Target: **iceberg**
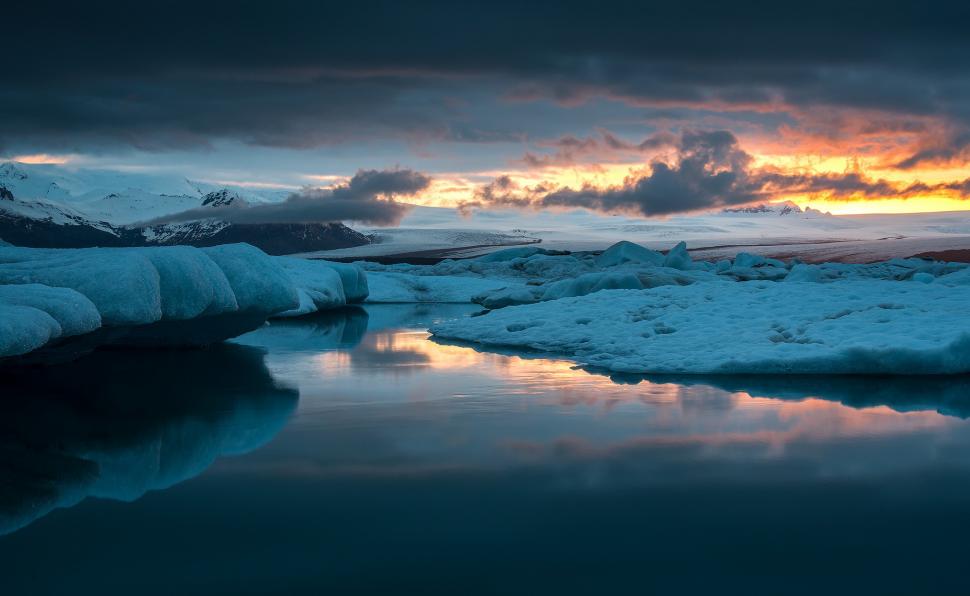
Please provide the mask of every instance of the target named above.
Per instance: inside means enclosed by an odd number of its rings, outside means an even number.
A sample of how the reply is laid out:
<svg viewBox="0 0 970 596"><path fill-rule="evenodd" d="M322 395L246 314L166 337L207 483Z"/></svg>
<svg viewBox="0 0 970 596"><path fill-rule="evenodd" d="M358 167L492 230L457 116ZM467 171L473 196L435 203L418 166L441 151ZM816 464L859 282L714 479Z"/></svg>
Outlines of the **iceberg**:
<svg viewBox="0 0 970 596"><path fill-rule="evenodd" d="M94 304L79 292L66 288L55 288L37 284L0 285L0 356L16 356L28 353L55 339L87 333L95 330L101 326L100 314Z"/></svg>
<svg viewBox="0 0 970 596"><path fill-rule="evenodd" d="M634 263L651 265L656 266L662 266L665 261L665 257L662 253L648 249L640 245L627 241L621 241L613 245L607 249L595 259L596 265L601 268L608 267L612 267L629 263Z"/></svg>
<svg viewBox="0 0 970 596"><path fill-rule="evenodd" d="M23 355L66 338L101 333L91 344L108 343L127 345L204 345L233 337L260 326L270 317L295 315L341 307L351 300L358 301L367 295L366 275L355 266L286 258L274 258L247 244L231 244L199 249L187 246L142 248L42 249L0 247L0 358Z"/></svg>
<svg viewBox="0 0 970 596"><path fill-rule="evenodd" d="M440 323L430 329L437 338L560 354L582 364L614 372L656 374L950 374L970 373L970 319L966 315L966 305L970 303L970 287L877 280L857 280L826 283L802 282L778 283L766 281L665 286L644 290L605 290L587 295L492 311L486 315Z"/></svg>
<svg viewBox="0 0 970 596"><path fill-rule="evenodd" d="M347 304L353 304L360 303L367 299L369 295L369 286L366 274L361 268L355 265L351 264L320 260L311 260L310 263L318 263L331 269L337 272L340 277Z"/></svg>
<svg viewBox="0 0 970 596"><path fill-rule="evenodd" d="M297 290L298 300L298 307L288 310L276 315L282 317L291 317L344 306L347 302L341 277L336 270L308 260L288 257L276 257L276 261L287 273Z"/></svg>

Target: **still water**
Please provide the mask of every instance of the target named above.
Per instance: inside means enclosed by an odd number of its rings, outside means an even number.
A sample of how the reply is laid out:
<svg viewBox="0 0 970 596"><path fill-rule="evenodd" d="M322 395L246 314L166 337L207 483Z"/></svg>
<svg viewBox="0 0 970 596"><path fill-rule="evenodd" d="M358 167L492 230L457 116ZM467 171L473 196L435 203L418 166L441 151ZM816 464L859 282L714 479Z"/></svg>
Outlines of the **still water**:
<svg viewBox="0 0 970 596"><path fill-rule="evenodd" d="M641 593L705 594L967 593L965 544L970 523L970 379L790 378L611 378L536 354L491 354L431 341L424 330L434 321L473 314L469 306L386 305L273 324L226 345L196 351L98 352L74 363L34 370L0 372L0 594Z"/></svg>

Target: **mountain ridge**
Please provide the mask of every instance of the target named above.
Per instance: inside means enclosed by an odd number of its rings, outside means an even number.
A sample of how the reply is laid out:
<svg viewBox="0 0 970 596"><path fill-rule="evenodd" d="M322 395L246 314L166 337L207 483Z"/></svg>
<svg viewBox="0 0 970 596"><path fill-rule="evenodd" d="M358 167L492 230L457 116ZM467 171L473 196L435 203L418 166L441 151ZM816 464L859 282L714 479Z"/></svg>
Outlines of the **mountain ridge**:
<svg viewBox="0 0 970 596"><path fill-rule="evenodd" d="M139 222L197 207L211 207L215 216L218 208L249 203L239 190L226 186L203 193L203 188L193 188L195 194L164 193L147 191L142 188L131 186L101 195L99 190L79 190L77 197L49 177L28 171L9 162L0 165L0 238L15 245L39 248L81 248L98 246L115 247L186 245L203 246L241 242L252 244L271 254L285 254L362 246L371 242L366 236L339 222L287 224L238 224L221 221L216 218L177 224L143 225Z"/></svg>

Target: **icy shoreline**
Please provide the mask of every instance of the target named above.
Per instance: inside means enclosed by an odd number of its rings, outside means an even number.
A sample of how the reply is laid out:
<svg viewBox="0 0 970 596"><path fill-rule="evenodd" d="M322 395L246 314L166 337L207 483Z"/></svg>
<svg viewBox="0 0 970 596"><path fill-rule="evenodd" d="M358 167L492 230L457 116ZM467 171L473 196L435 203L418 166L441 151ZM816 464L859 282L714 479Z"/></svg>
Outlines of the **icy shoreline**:
<svg viewBox="0 0 970 596"><path fill-rule="evenodd" d="M581 363L613 372L668 374L954 374L970 372L970 319L965 312L970 300L970 287L877 280L810 283L747 282L667 286L646 290L606 290L584 296L500 309L483 316L440 323L430 330L437 337L494 346L536 350L562 355Z"/></svg>
<svg viewBox="0 0 970 596"><path fill-rule="evenodd" d="M629 242L619 242L602 253L553 251L534 246L511 248L472 259L443 261L434 265L345 264L288 257L271 257L248 245L227 245L204 249L188 248L48 250L0 247L0 357L18 356L63 345L85 348L99 344L189 346L222 341L262 325L269 318L298 316L362 301L408 303L441 302L481 304L486 316L457 319L431 328L437 337L481 344L553 352L592 366L623 373L696 374L776 373L793 374L945 374L970 372L970 319L964 309L970 302L970 269L966 264L910 258L863 264L787 262L744 253L716 262L693 260L682 242L664 254Z"/></svg>
<svg viewBox="0 0 970 596"><path fill-rule="evenodd" d="M442 263L442 268L463 267L465 275L499 271L511 283L506 288L478 294L473 300L492 310L483 316L440 323L430 330L436 337L494 347L534 350L561 355L583 364L615 372L655 374L954 374L970 372L970 319L965 310L970 301L970 270L967 265L918 259L902 259L862 265L827 263L815 265L780 261L743 253L730 260L716 262L692 261L681 243L666 255L623 241L599 255L559 255L508 251L491 255L490 263Z"/></svg>

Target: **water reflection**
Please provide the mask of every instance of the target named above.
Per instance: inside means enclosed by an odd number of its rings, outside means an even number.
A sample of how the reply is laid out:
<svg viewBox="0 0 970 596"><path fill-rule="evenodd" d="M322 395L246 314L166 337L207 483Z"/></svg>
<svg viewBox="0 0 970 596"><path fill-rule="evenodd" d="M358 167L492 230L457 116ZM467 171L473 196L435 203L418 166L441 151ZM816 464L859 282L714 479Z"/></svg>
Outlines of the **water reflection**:
<svg viewBox="0 0 970 596"><path fill-rule="evenodd" d="M307 426L314 434L304 439L319 447L312 469L398 474L427 469L470 469L542 465L594 458L612 460L630 452L646 459L640 466L658 462L673 466L666 450L682 450L698 460L732 457L749 465L797 456L819 473L862 468L872 471L924 462L943 445L962 444L960 419L968 410L968 378L877 379L853 377L656 377L608 376L538 354L493 353L464 345L432 341L422 328L442 316L468 316L472 307L451 307L447 313L422 304L417 323L410 323L415 310L394 306L368 306L369 322L378 322L351 349L323 348L321 343L288 342L287 354L272 353L267 361L274 374L297 381L304 398L291 436ZM265 328L240 339L253 345L275 346L274 331ZM849 444L882 440L880 449L864 450ZM724 466L683 466L680 470L732 469ZM654 474L623 476L625 482L641 482ZM851 453L831 457L840 448ZM648 453L659 448L663 453L654 457Z"/></svg>
<svg viewBox="0 0 970 596"><path fill-rule="evenodd" d="M729 392L783 400L798 400L816 398L837 402L855 408L868 408L885 406L899 412L934 411L949 416L965 419L970 417L970 375L901 377L897 376L830 376L816 375L794 376L735 376L729 375L698 377L680 376L620 375L613 374L609 377L615 382L628 384L651 383L673 383L687 387L707 386Z"/></svg>
<svg viewBox="0 0 970 596"><path fill-rule="evenodd" d="M233 339L231 343L242 345L257 346L275 354L286 354L296 352L310 353L353 348L360 342L368 330L369 316L367 311L358 307L348 307L330 311L324 311L293 319L280 319L269 322L258 330Z"/></svg>
<svg viewBox="0 0 970 596"><path fill-rule="evenodd" d="M694 388L694 391L679 391L681 399L709 408L734 404L738 395L785 400L824 399L855 408L887 407L899 412L932 411L964 419L970 417L970 375L931 376L823 375L658 375L617 373L597 368L572 365L549 354L493 347L431 337L429 341L446 353L462 349L483 354L482 362L489 356L502 356L520 370L555 371L565 365L569 372L559 370L553 373L553 378L567 377L580 378L585 375L599 376L619 385L640 385L643 392L655 393L658 387Z"/></svg>
<svg viewBox="0 0 970 596"><path fill-rule="evenodd" d="M193 365L177 352L131 373L140 383L108 384L101 378L128 365L111 354L89 372L20 380L23 396L2 412L1 440L37 457L3 457L4 470L20 466L20 484L32 490L29 505L72 502L43 493L127 495L184 478L212 462L211 454L262 441L227 440L218 420L231 427L237 407L252 410L240 426L265 425L269 437L297 405L298 411L271 442L240 457L218 459L197 478L127 505L93 500L0 538L0 592L64 594L76 586L103 587L122 593L455 593L615 593L958 593L964 589L962 536L970 531L970 423L964 420L966 379L701 378L611 377L537 354L499 354L429 341L425 328L438 319L474 313L467 305L387 305L271 324L236 340L224 361ZM162 480L112 481L106 489L98 474L137 476L154 462L137 446L184 435L193 455ZM105 404L81 405L63 397L71 387L114 387L115 411ZM209 389L180 396L190 377L205 380ZM53 382L58 399L27 400ZM150 416L139 415L141 391L148 386ZM177 402L166 417L163 393ZM212 407L191 405L212 394ZM300 392L278 389L273 378Z"/></svg>
<svg viewBox="0 0 970 596"><path fill-rule="evenodd" d="M283 427L298 401L298 391L281 386L268 374L262 350L245 346L219 345L203 350L176 351L100 351L67 365L0 369L0 477L0 534L11 532L57 508L72 506L89 496L131 501L148 491L165 488L201 473L220 456L244 454L264 444Z"/></svg>

